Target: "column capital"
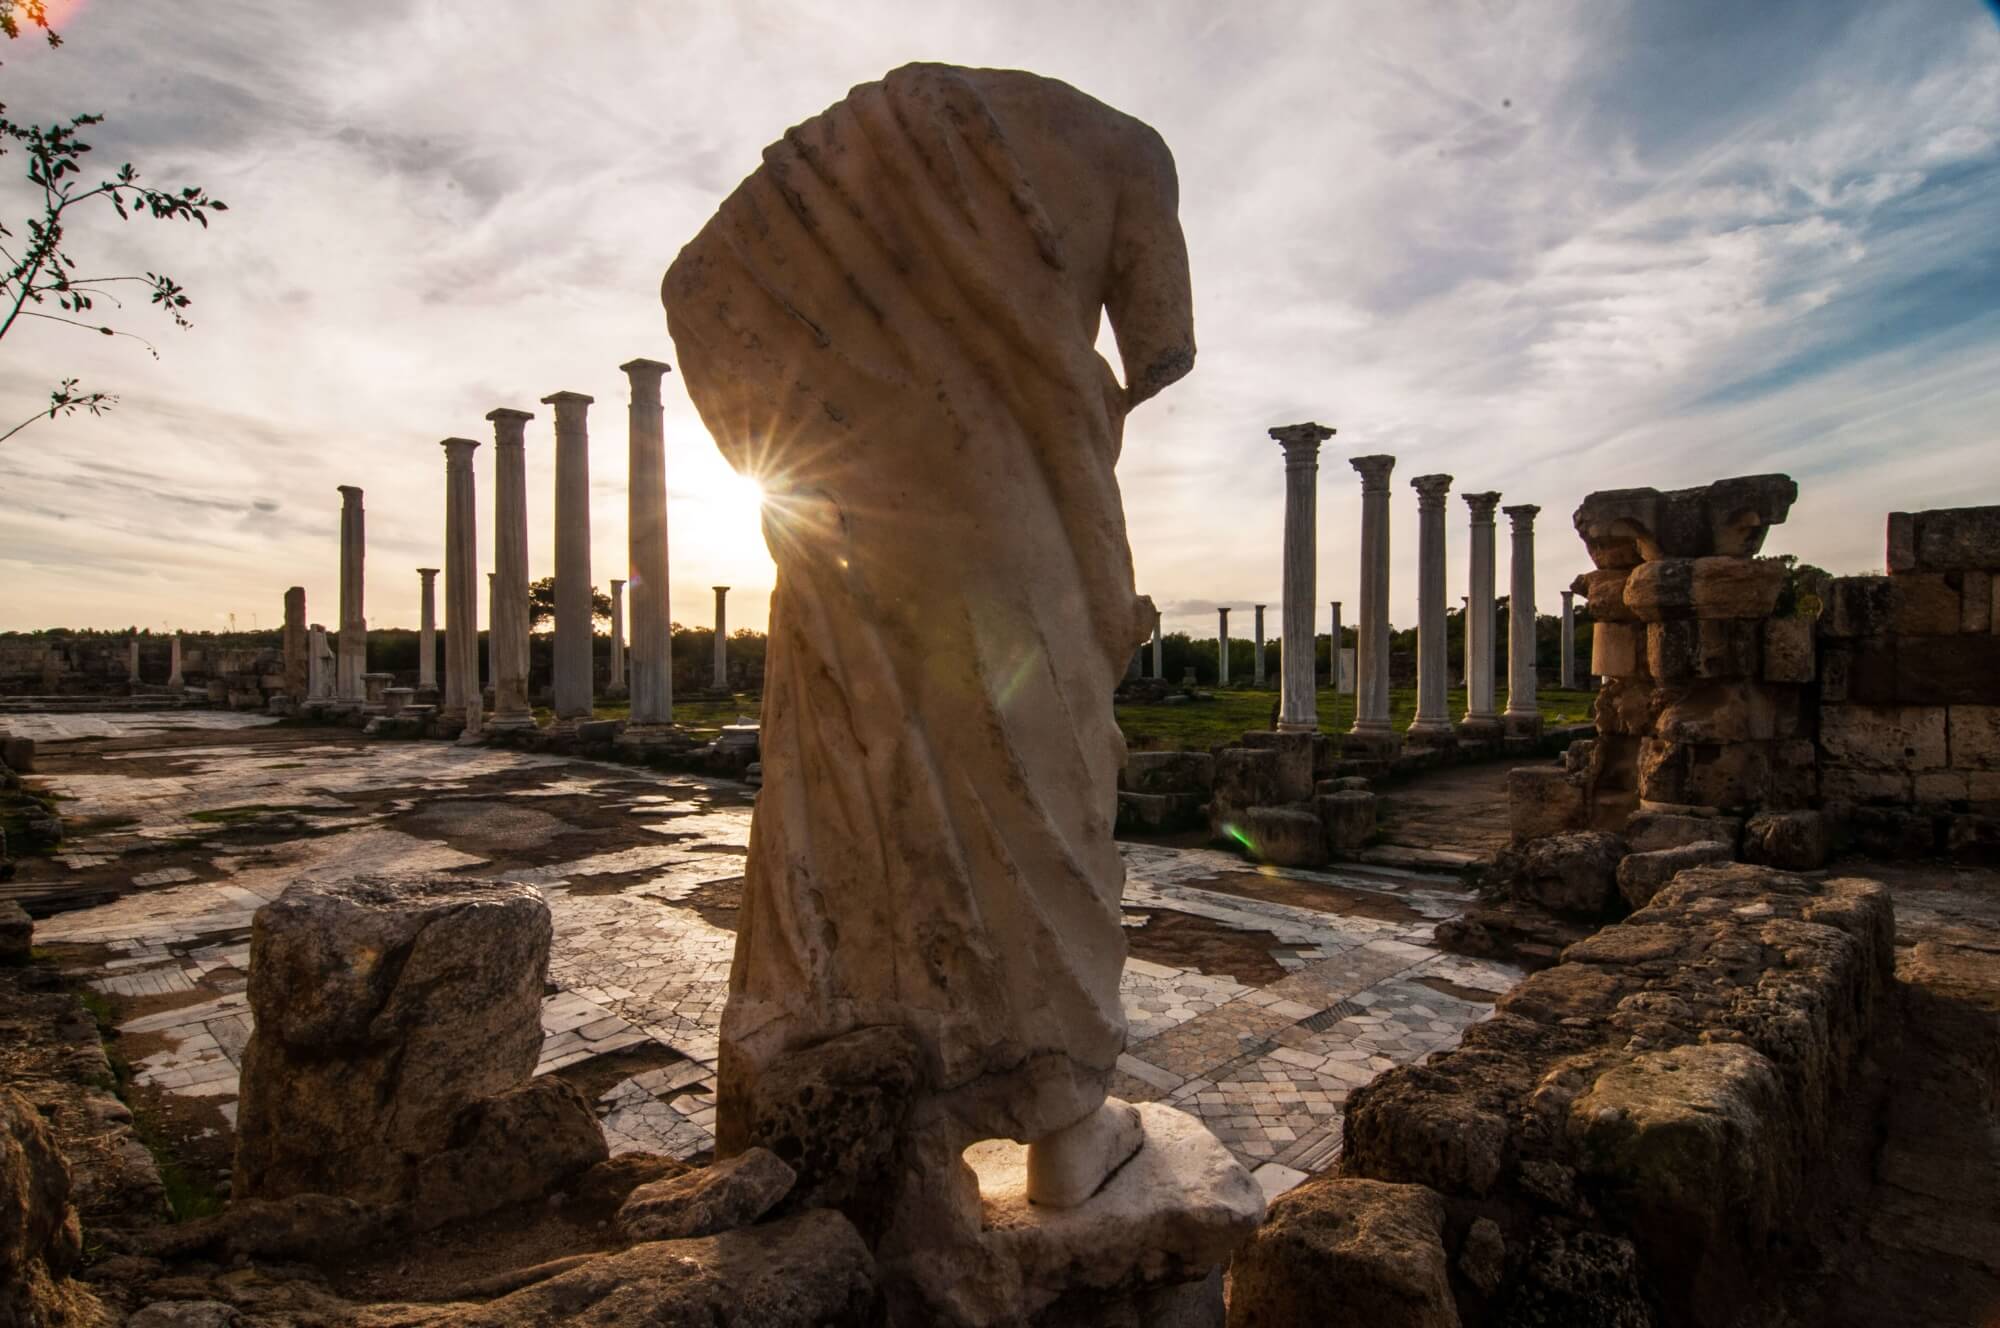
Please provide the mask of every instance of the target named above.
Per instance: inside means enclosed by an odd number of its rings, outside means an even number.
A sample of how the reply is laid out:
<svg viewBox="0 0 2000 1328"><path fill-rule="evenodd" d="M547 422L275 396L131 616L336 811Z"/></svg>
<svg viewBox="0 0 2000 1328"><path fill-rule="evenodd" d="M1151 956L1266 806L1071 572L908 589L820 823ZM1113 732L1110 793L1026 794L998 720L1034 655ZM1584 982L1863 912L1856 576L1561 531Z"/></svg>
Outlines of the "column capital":
<svg viewBox="0 0 2000 1328"><path fill-rule="evenodd" d="M1315 458L1322 443L1336 434L1336 429L1309 421L1303 423L1271 427L1267 432L1269 436L1278 442L1286 451L1288 459L1296 452L1309 459Z"/></svg>
<svg viewBox="0 0 2000 1328"><path fill-rule="evenodd" d="M1539 505L1523 504L1503 508L1504 513L1509 517L1517 531L1532 531L1535 517L1540 511Z"/></svg>
<svg viewBox="0 0 2000 1328"><path fill-rule="evenodd" d="M344 504L351 506L360 506L364 492L361 487L352 485L338 485L337 490L342 496Z"/></svg>
<svg viewBox="0 0 2000 1328"><path fill-rule="evenodd" d="M615 592L623 588L627 583L626 579L611 578L610 583Z"/></svg>
<svg viewBox="0 0 2000 1328"><path fill-rule="evenodd" d="M1466 492L1461 495L1470 510L1472 524L1493 524L1495 511L1502 495L1496 491Z"/></svg>
<svg viewBox="0 0 2000 1328"><path fill-rule="evenodd" d="M473 452L481 445L475 440L459 437L451 437L441 440L440 445L446 453L448 464L452 465L463 464L468 466L472 464Z"/></svg>
<svg viewBox="0 0 2000 1328"><path fill-rule="evenodd" d="M594 398L586 394L570 391L560 391L540 399L542 403L554 406L558 428L567 423L580 422L589 405L593 404Z"/></svg>
<svg viewBox="0 0 2000 1328"><path fill-rule="evenodd" d="M1454 477L1446 474L1433 474L1414 477L1409 481L1418 494L1420 510L1442 510Z"/></svg>
<svg viewBox="0 0 2000 1328"><path fill-rule="evenodd" d="M497 424L505 422L516 423L524 423L535 418L534 413L514 408L501 407L487 412L484 418Z"/></svg>
<svg viewBox="0 0 2000 1328"><path fill-rule="evenodd" d="M1231 611L1230 606L1218 606L1217 610L1219 614L1225 617Z"/></svg>
<svg viewBox="0 0 2000 1328"><path fill-rule="evenodd" d="M1363 476L1363 493L1385 492L1396 461L1394 456L1383 454L1374 454L1348 458L1351 466Z"/></svg>
<svg viewBox="0 0 2000 1328"><path fill-rule="evenodd" d="M663 362L642 357L635 358L620 365L619 369L635 381L644 378L657 382L660 377L672 371L671 366Z"/></svg>
<svg viewBox="0 0 2000 1328"><path fill-rule="evenodd" d="M719 594L726 592L732 588L727 585L716 585L711 587Z"/></svg>
<svg viewBox="0 0 2000 1328"><path fill-rule="evenodd" d="M417 568L418 575L427 582L439 574L440 569L434 568Z"/></svg>
<svg viewBox="0 0 2000 1328"><path fill-rule="evenodd" d="M1566 612L1571 607L1576 592L1570 589L1565 589L1560 592Z"/></svg>

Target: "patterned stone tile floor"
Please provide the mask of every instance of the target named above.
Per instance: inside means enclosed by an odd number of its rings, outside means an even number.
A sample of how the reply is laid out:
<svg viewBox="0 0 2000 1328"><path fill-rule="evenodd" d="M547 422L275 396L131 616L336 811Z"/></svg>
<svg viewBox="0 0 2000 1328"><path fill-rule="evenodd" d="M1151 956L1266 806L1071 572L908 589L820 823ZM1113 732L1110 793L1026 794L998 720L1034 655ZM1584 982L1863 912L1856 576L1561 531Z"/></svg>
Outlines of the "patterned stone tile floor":
<svg viewBox="0 0 2000 1328"><path fill-rule="evenodd" d="M319 751L308 741L272 747L173 747L174 774L120 768L129 753L104 752L101 771L49 776L71 815L131 818L113 847L143 863L131 845L198 836L211 827L188 818L201 809L263 805L287 809L310 834L238 853L218 844L211 880L187 881L178 868L134 875L151 889L41 922L36 940L103 946L87 977L96 988L164 1007L121 1025L165 1047L134 1064L138 1082L215 1101L232 1124L238 1063L252 1024L244 993L251 914L297 878L393 870L466 870L538 885L551 903L555 932L539 1074L640 1047L671 1054L669 1063L621 1078L600 1095L601 1121L614 1152L640 1149L690 1157L711 1148L717 1036L735 934L698 910L708 893L729 891L740 876L750 817L748 806L719 804L711 782L585 762L431 743L387 743ZM1521 974L1507 966L1447 956L1431 946L1433 927L1467 901L1453 879L1384 867L1321 872L1256 869L1286 886L1284 903L1221 887L1251 869L1232 853L1127 844L1127 909L1184 914L1214 928L1273 938L1262 986L1231 974L1131 957L1120 986L1132 1033L1112 1091L1130 1100L1162 1100L1201 1117L1274 1194L1337 1159L1346 1097L1381 1071L1453 1044ZM576 829L555 818L520 817L523 801L561 795L603 799L660 839L538 866L511 865L380 824L392 812L447 807L459 827L490 821L501 842L540 841ZM481 778L543 764L566 767L535 787L481 792ZM368 790L420 790L377 811L359 811L339 795ZM144 716L50 716L97 737ZM108 856L93 838L71 860L78 871ZM594 879L614 876L628 885L594 889ZM1392 906L1354 910L1357 896Z"/></svg>

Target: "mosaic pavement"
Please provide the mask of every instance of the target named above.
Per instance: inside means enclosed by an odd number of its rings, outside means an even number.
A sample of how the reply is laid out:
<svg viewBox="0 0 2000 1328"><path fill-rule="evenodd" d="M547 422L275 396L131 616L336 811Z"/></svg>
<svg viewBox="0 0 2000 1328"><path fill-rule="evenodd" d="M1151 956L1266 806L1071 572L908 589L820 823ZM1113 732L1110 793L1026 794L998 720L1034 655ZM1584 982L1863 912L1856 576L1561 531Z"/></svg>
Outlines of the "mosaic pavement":
<svg viewBox="0 0 2000 1328"><path fill-rule="evenodd" d="M199 846L217 825L198 813L284 816L275 838L247 846L218 835L204 864L134 873L144 892L39 923L37 941L100 944L108 957L89 970L94 987L168 1007L126 1021L124 1031L157 1035L164 1047L133 1065L137 1082L212 1100L232 1122L239 1060L251 1028L244 988L251 914L301 874L335 877L388 869L467 870L538 885L550 901L555 933L540 1074L622 1051L646 1050L663 1063L619 1079L600 1094L600 1118L612 1148L692 1156L711 1148L717 1035L735 935L701 906L740 877L751 814L735 786L608 765L434 743L317 746L303 734L297 742L102 753L102 773L49 775L70 816L131 818L112 834L89 837L64 859L80 872L168 843ZM1467 901L1451 879L1387 868L1260 873L1295 887L1282 904L1214 888L1249 869L1230 853L1126 844L1128 925L1166 911L1227 932L1254 933L1269 955L1262 977L1129 959L1121 987L1131 1032L1113 1091L1130 1100L1163 1100L1202 1117L1274 1194L1337 1159L1346 1096L1381 1071L1453 1044L1521 974L1503 965L1448 956L1431 946L1433 926ZM625 841L590 852L592 835L543 810L553 798L580 797L623 814ZM49 716L71 731L37 736L114 736L145 716ZM508 854L548 847L559 834L576 855L524 867ZM483 846L485 857L409 831L412 826ZM533 786L494 789L496 776L537 775ZM1355 910L1357 895L1385 906Z"/></svg>

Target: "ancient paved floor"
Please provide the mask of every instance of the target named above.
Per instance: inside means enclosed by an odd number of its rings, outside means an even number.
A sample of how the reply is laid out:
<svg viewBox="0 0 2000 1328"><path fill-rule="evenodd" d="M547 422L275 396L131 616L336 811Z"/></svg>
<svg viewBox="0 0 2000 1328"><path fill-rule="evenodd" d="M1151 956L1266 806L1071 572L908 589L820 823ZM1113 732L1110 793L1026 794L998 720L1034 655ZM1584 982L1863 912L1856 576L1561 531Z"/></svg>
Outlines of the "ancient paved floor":
<svg viewBox="0 0 2000 1328"><path fill-rule="evenodd" d="M80 879L124 872L138 891L100 907L61 914L38 924L37 943L72 943L93 984L141 1010L120 1027L148 1052L134 1064L137 1082L211 1101L232 1124L238 1062L251 1026L244 991L251 914L302 874L332 877L382 870L462 870L535 884L548 896L556 931L540 1073L612 1069L590 1082L611 1147L693 1155L712 1147L714 1066L751 805L739 786L602 764L433 743L358 743L285 728L228 746L191 731L137 751L65 747L62 738L120 738L159 717L59 715L36 730L9 715L7 725L48 741L47 784L66 797L65 814L114 827L82 838L62 860ZM1121 986L1132 1033L1114 1091L1129 1100L1161 1099L1201 1116L1274 1193L1337 1158L1346 1096L1382 1070L1452 1044L1520 974L1504 966L1446 956L1430 945L1433 927L1467 900L1452 879L1383 867L1323 873L1251 868L1229 853L1127 844L1127 918L1133 949Z"/></svg>

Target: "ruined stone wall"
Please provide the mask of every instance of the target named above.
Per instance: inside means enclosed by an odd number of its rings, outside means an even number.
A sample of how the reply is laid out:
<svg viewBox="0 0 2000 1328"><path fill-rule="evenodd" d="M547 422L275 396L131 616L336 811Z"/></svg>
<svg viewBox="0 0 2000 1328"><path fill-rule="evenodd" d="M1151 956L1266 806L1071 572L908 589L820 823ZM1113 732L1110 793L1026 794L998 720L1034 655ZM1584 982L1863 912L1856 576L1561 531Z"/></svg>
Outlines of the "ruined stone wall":
<svg viewBox="0 0 2000 1328"><path fill-rule="evenodd" d="M1891 514L1888 521L1887 575L1836 578L1819 621L1818 765L1821 799L1839 812L1848 832L1861 846L1877 852L1916 854L2000 851L2000 597L2000 506Z"/></svg>
<svg viewBox="0 0 2000 1328"><path fill-rule="evenodd" d="M0 695L54 695L125 694L129 675L129 635L121 633L51 634L0 634ZM270 647L235 636L226 642L198 635L185 635L183 640L183 679L192 686L227 675L262 675L271 653ZM148 684L164 684L171 673L171 635L162 633L139 635L141 675Z"/></svg>

